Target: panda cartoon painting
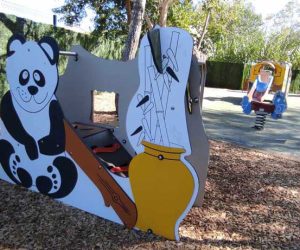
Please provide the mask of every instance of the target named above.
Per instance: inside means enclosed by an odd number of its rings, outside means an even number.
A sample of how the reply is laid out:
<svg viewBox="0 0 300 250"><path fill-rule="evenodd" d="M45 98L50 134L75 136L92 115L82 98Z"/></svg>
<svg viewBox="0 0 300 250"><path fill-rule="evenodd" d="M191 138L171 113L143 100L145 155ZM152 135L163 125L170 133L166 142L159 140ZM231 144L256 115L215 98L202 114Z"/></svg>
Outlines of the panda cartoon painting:
<svg viewBox="0 0 300 250"><path fill-rule="evenodd" d="M62 198L71 193L75 186L77 181L78 175L76 167L73 161L69 158L65 152L65 130L64 128L63 113L55 96L55 92L58 84L58 73L57 66L59 55L59 50L56 42L53 38L47 37L42 38L39 42L31 41L26 41L21 35L13 35L9 40L7 46L6 74L10 89L3 97L1 103L1 108L0 163L4 171L11 181L15 183L50 196L54 198Z"/></svg>

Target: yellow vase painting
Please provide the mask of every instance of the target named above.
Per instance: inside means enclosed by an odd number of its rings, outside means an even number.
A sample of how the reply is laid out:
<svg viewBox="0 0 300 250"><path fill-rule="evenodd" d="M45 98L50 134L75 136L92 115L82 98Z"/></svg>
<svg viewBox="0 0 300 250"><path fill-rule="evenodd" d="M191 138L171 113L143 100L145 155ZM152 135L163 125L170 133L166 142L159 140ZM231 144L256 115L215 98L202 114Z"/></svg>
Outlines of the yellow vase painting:
<svg viewBox="0 0 300 250"><path fill-rule="evenodd" d="M177 239L177 221L186 209L193 195L195 185L193 176L189 170L180 159L181 154L186 150L179 148L174 148L162 146L143 141L145 152L138 155L131 161L129 169L129 177L138 213L138 217L136 227L144 231L150 230L156 234L162 235L169 239Z"/></svg>

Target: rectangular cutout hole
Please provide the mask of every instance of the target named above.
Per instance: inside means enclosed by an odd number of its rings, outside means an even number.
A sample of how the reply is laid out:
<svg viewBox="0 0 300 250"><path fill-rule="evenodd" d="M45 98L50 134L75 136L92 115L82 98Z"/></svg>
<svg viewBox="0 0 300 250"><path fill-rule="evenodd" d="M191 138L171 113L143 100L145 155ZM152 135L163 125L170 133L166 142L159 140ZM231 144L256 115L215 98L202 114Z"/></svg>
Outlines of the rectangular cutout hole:
<svg viewBox="0 0 300 250"><path fill-rule="evenodd" d="M108 125L115 127L119 126L118 111L118 102L119 94L114 92L100 91L95 90L93 91L92 92L92 98L93 102L92 109L92 119L93 123Z"/></svg>

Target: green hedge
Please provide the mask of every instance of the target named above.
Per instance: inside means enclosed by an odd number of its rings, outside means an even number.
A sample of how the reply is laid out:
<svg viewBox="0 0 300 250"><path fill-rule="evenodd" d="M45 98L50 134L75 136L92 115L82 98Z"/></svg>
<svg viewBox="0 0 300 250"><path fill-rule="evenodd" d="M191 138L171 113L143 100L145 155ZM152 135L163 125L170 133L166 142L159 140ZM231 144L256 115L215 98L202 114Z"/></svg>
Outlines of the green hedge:
<svg viewBox="0 0 300 250"><path fill-rule="evenodd" d="M207 73L206 86L211 87L219 88L236 89L240 89L243 76L244 64L240 63L217 62L215 62L217 61L208 61L207 64Z"/></svg>
<svg viewBox="0 0 300 250"><path fill-rule="evenodd" d="M291 82L290 91L292 93L300 93L300 70L293 70L292 73L292 78Z"/></svg>
<svg viewBox="0 0 300 250"><path fill-rule="evenodd" d="M249 77L250 69L252 64L233 63L225 62L207 61L207 75L206 86L210 87L221 88L233 89L238 90L242 89L243 82ZM290 91L292 93L300 93L300 70L292 70L292 77Z"/></svg>

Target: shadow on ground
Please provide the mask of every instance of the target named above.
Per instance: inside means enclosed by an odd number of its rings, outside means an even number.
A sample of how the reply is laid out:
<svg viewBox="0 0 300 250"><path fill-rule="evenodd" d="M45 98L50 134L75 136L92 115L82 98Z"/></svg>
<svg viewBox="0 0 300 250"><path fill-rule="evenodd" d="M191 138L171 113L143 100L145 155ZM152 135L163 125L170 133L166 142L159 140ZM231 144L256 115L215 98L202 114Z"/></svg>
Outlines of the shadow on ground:
<svg viewBox="0 0 300 250"><path fill-rule="evenodd" d="M234 105L239 105L240 107L241 102L241 98L239 97L206 97L203 99L210 101L217 101L226 102L230 103Z"/></svg>
<svg viewBox="0 0 300 250"><path fill-rule="evenodd" d="M283 118L278 120L273 120L269 114L267 118L264 131L258 131L252 128L255 123L255 114L247 115L243 114L240 104L241 98L246 94L240 91L232 91L228 90L207 88L205 94L203 105L203 118L206 131L208 138L232 142L244 146L263 150L272 151L294 157L300 160L300 96L295 95L288 98L288 110L283 114Z"/></svg>

